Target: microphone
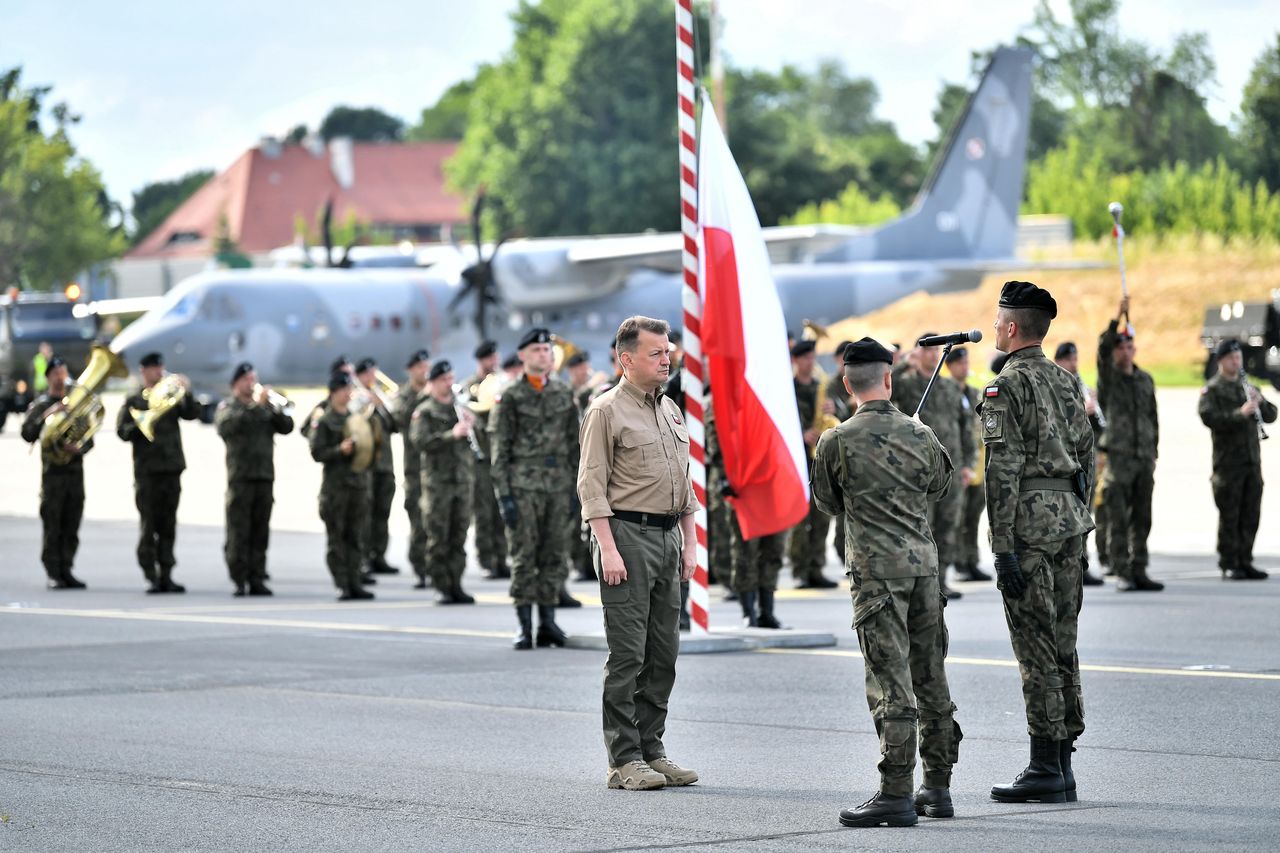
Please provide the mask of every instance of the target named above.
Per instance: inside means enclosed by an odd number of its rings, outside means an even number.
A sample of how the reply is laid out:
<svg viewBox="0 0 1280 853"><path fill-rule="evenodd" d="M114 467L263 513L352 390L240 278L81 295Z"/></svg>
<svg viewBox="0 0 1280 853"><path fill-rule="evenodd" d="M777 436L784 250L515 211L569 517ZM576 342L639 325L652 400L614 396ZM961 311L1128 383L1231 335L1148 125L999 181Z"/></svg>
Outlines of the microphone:
<svg viewBox="0 0 1280 853"><path fill-rule="evenodd" d="M983 338L982 332L975 329L968 332L959 332L948 335L938 335L921 338L916 344L921 347L928 347L980 342Z"/></svg>

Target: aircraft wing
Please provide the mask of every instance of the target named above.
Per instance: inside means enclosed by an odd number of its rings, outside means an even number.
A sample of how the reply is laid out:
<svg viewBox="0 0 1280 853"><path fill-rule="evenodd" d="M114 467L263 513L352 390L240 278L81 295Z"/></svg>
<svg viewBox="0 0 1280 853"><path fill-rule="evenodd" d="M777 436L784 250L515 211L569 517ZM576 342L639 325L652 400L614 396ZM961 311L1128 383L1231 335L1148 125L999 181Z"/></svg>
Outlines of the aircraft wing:
<svg viewBox="0 0 1280 853"><path fill-rule="evenodd" d="M569 263L580 265L625 263L675 273L682 268L683 234L673 232L584 239L567 250ZM835 225L806 225L763 228L762 232L772 260L779 263L799 261L835 247L864 230L856 227Z"/></svg>
<svg viewBox="0 0 1280 853"><path fill-rule="evenodd" d="M152 296L98 300L74 305L72 311L74 317L81 318L92 316L108 316L141 315L155 307L161 302L162 297Z"/></svg>
<svg viewBox="0 0 1280 853"><path fill-rule="evenodd" d="M942 261L937 264L946 271L975 271L987 274L1024 271L1051 271L1101 269L1110 265L1102 261L1065 259L1047 260L1015 258L985 260L981 259L959 260L952 262Z"/></svg>

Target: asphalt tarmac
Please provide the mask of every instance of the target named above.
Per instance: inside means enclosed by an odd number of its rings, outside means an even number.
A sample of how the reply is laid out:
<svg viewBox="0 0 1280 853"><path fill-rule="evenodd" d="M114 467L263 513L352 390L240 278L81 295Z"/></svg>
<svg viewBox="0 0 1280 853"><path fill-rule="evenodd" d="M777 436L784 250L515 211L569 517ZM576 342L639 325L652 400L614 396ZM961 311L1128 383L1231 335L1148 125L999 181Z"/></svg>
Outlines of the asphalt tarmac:
<svg viewBox="0 0 1280 853"><path fill-rule="evenodd" d="M1220 581L1211 556L1215 518L1208 490L1208 436L1194 419L1194 392L1161 392L1163 453L1158 473L1152 575L1170 585L1160 594L1116 594L1112 585L1087 589L1079 639L1089 728L1075 758L1081 799L1075 804L1014 806L990 801L989 786L1010 780L1026 763L1026 719L997 592L991 584L960 584L966 596L946 609L951 638L948 674L965 736L952 786L958 817L901 829L851 830L838 826L838 809L860 803L875 791L878 745L864 696L847 590L780 592L779 615L797 629L831 631L841 642L834 648L682 657L665 740L673 759L702 773L698 786L654 792L606 791L599 699L603 653L577 650L511 651L512 615L504 584L467 574L476 607L439 607L404 574L380 580L373 603L337 603L323 563L323 538L314 515L318 472L297 435L279 439L276 520L270 556L273 599L232 599L221 558L222 448L211 428L183 425L191 467L184 479L176 578L189 586L185 596L147 596L132 554L136 532L126 448L108 432L88 460L89 504L77 569L86 591L48 591L39 565L38 464L10 427L0 438L0 850L778 850L1273 850L1280 812L1273 795L1280 766L1280 538L1274 484L1267 497L1258 563L1277 577L1261 583ZM601 616L592 584L573 585L587 606L558 617L569 632L600 631ZM737 608L713 590L712 625L733 625ZM405 524L397 511L391 554L403 566ZM1280 482L1276 453L1265 449L1270 480Z"/></svg>

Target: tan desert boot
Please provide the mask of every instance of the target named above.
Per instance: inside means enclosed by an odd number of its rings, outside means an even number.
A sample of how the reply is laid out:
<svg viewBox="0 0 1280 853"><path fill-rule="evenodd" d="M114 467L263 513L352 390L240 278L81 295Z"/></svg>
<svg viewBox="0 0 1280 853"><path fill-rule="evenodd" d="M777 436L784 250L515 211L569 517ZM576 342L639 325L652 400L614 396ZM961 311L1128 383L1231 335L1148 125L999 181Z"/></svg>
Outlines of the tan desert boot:
<svg viewBox="0 0 1280 853"><path fill-rule="evenodd" d="M663 788L666 783L666 777L661 773L654 771L645 761L635 760L618 767L609 769L607 780L607 787L611 789L640 790L651 790Z"/></svg>
<svg viewBox="0 0 1280 853"><path fill-rule="evenodd" d="M699 777L696 771L689 769L683 768L663 756L648 763L651 769L663 775L666 786L683 786L690 785L698 781Z"/></svg>

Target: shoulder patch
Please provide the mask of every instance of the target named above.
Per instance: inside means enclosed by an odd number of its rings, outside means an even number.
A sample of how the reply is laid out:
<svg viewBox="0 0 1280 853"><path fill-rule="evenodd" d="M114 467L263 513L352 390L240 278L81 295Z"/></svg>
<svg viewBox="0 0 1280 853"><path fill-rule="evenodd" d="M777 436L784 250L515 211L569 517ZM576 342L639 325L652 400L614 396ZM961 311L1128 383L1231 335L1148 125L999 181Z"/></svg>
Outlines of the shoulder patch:
<svg viewBox="0 0 1280 853"><path fill-rule="evenodd" d="M984 398L991 398L998 397L1000 390L999 385L993 385L985 387L984 394Z"/></svg>
<svg viewBox="0 0 1280 853"><path fill-rule="evenodd" d="M982 414L983 439L985 444L999 443L1003 441L1003 427L1004 413L997 410L990 410Z"/></svg>

